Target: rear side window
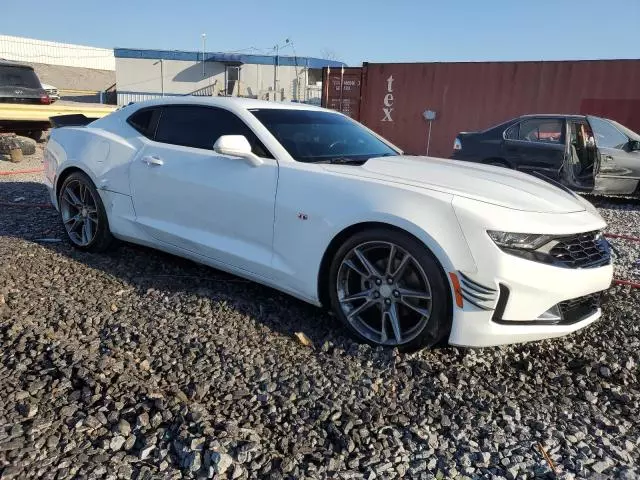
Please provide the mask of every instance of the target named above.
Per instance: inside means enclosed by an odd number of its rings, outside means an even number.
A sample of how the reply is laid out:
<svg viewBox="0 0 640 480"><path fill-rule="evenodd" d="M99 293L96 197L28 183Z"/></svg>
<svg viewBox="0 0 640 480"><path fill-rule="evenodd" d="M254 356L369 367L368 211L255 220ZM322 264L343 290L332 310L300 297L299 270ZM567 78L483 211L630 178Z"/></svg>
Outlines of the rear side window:
<svg viewBox="0 0 640 480"><path fill-rule="evenodd" d="M149 108L140 110L131 115L127 120L130 125L140 133L148 138L153 139L158 120L160 109L158 108Z"/></svg>
<svg viewBox="0 0 640 480"><path fill-rule="evenodd" d="M504 138L507 139L515 140L519 139L519 123L516 123L510 127L505 131Z"/></svg>
<svg viewBox="0 0 640 480"><path fill-rule="evenodd" d="M561 143L563 135L563 121L559 119L532 119L530 120L525 120L519 124L519 129L517 138L518 140L544 143Z"/></svg>
<svg viewBox="0 0 640 480"><path fill-rule="evenodd" d="M42 87L38 78L34 71L32 69L28 68L12 66L0 66L0 86L24 87L27 88L41 89Z"/></svg>
<svg viewBox="0 0 640 480"><path fill-rule="evenodd" d="M208 150L212 150L214 144L221 135L244 135L251 145L253 153L260 157L267 158L273 158L257 137L246 124L233 113L223 109L201 106L164 106L156 133L155 140L159 142Z"/></svg>

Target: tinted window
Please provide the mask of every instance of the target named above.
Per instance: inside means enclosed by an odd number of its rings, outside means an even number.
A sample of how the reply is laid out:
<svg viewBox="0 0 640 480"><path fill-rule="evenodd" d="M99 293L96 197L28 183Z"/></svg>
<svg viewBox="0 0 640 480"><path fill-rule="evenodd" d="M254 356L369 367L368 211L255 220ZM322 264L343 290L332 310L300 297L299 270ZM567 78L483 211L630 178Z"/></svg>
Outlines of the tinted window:
<svg viewBox="0 0 640 480"><path fill-rule="evenodd" d="M349 159L366 161L370 157L397 155L397 152L357 123L339 114L322 111L295 109L257 109L251 111L277 139L292 157L296 160L304 162L327 161L333 159Z"/></svg>
<svg viewBox="0 0 640 480"><path fill-rule="evenodd" d="M28 68L9 66L0 66L0 86L10 86L40 89L42 88L39 79L33 70Z"/></svg>
<svg viewBox="0 0 640 480"><path fill-rule="evenodd" d="M507 129L504 136L505 139L511 139L515 140L519 139L519 123L516 123L516 124Z"/></svg>
<svg viewBox="0 0 640 480"><path fill-rule="evenodd" d="M244 122L231 112L221 109L202 106L165 106L162 112L156 134L155 140L159 142L210 150L219 137L225 135L244 135L252 146L253 153L260 157L272 158L260 141Z"/></svg>
<svg viewBox="0 0 640 480"><path fill-rule="evenodd" d="M563 124L562 120L554 119L533 119L529 120L526 120L520 123L518 135L518 140L526 141L548 143L560 143L562 139Z"/></svg>
<svg viewBox="0 0 640 480"><path fill-rule="evenodd" d="M148 138L152 138L158 121L159 109L149 108L151 109L144 109L136 112L127 119L128 123L139 132Z"/></svg>
<svg viewBox="0 0 640 480"><path fill-rule="evenodd" d="M593 117L589 117L589 121L593 129L595 136L595 142L598 147L604 147L622 149L627 145L629 138L621 132L611 123L605 120Z"/></svg>

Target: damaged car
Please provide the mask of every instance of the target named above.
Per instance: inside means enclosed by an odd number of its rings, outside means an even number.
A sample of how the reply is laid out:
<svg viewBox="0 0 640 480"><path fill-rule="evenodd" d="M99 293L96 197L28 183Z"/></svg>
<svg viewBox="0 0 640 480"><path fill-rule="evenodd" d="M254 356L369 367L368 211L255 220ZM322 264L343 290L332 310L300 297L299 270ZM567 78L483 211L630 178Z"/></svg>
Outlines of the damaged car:
<svg viewBox="0 0 640 480"><path fill-rule="evenodd" d="M575 191L605 195L631 195L640 196L640 135L616 121L589 115L525 115L480 132L461 132L454 140L452 159L501 166L548 178L559 182Z"/></svg>

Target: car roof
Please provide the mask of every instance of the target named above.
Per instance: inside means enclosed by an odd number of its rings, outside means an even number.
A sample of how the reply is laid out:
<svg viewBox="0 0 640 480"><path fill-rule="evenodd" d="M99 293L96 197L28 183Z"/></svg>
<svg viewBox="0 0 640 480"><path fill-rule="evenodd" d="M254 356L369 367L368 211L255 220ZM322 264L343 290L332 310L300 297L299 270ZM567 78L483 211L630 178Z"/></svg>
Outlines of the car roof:
<svg viewBox="0 0 640 480"><path fill-rule="evenodd" d="M519 117L518 118L518 119L525 118L538 117L542 117L557 118L557 117L577 119L582 119L586 118L586 115L576 114L527 114Z"/></svg>
<svg viewBox="0 0 640 480"><path fill-rule="evenodd" d="M326 111L326 109L311 105L292 102L278 102L246 98L234 97L217 97L181 95L137 102L131 104L137 109L152 106L179 104L188 104L223 107L224 108L249 110L254 109L282 109L301 110Z"/></svg>
<svg viewBox="0 0 640 480"><path fill-rule="evenodd" d="M29 65L22 63L10 61L4 59L0 59L0 67L4 66L13 67L19 67L34 70L34 68L30 65Z"/></svg>

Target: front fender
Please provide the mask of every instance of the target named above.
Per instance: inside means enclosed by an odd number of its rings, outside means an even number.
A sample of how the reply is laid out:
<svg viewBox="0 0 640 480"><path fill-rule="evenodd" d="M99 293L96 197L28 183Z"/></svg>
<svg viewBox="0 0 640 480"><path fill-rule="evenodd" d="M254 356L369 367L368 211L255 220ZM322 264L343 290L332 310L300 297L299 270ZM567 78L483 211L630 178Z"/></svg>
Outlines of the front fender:
<svg viewBox="0 0 640 480"><path fill-rule="evenodd" d="M431 250L446 272L460 269L474 273L476 266L452 207L452 195L405 185L399 185L387 182L329 173L321 174L305 172L301 168L284 168L280 171L274 228L274 253L273 264L277 274L282 276L281 280L315 303L318 303L318 280L324 255L333 239L346 229L354 225L371 222L386 224L404 230L420 240Z"/></svg>

